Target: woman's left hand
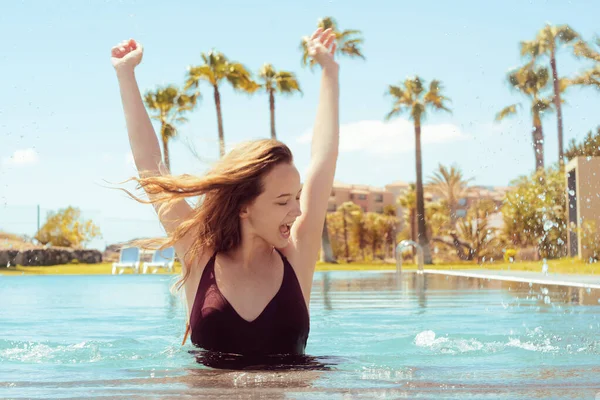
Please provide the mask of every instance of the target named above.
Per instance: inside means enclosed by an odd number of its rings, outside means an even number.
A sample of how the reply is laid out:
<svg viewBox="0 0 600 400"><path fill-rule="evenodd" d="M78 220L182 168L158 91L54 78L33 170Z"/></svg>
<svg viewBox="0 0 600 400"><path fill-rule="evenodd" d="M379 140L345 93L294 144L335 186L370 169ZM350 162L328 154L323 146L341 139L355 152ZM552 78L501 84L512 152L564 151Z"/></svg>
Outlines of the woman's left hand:
<svg viewBox="0 0 600 400"><path fill-rule="evenodd" d="M324 69L328 69L332 68L337 69L338 65L334 58L335 50L336 52L335 34L331 28L324 30L319 27L307 41L308 54L313 59Z"/></svg>

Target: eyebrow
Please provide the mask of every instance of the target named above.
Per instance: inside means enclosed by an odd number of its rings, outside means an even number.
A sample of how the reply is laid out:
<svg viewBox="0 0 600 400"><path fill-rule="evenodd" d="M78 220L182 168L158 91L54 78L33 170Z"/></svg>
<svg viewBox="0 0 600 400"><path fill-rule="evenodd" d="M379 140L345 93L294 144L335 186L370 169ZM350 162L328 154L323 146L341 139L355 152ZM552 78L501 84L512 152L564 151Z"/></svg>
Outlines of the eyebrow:
<svg viewBox="0 0 600 400"><path fill-rule="evenodd" d="M285 194L280 194L280 195L276 197L278 198L292 196L292 194L290 193L283 193ZM300 195L302 191L302 189L300 189L298 193L298 195Z"/></svg>

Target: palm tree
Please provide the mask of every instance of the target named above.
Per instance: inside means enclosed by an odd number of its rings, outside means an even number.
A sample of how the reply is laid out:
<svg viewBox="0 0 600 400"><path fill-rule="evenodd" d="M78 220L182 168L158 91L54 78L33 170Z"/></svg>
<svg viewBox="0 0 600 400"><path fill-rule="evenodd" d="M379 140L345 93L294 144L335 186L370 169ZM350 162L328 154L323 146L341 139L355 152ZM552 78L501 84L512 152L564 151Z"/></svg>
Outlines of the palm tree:
<svg viewBox="0 0 600 400"><path fill-rule="evenodd" d="M189 66L185 89L198 88L200 81L206 81L214 88L214 98L217 114L220 156L223 157L225 153L225 146L223 124L219 86L224 79L236 90L248 93L252 93L258 89L258 85L253 81L250 73L244 65L238 62L230 61L220 52L210 51L211 52L201 54L204 64L197 66Z"/></svg>
<svg viewBox="0 0 600 400"><path fill-rule="evenodd" d="M458 205L458 200L465 194L468 183L471 179L464 180L460 169L454 165L449 168L439 164L438 169L430 179L429 188L433 193L438 195L444 199L447 205L449 210L451 229L455 229L457 218L456 213Z"/></svg>
<svg viewBox="0 0 600 400"><path fill-rule="evenodd" d="M416 242L417 238L416 227L417 226L416 219L416 185L411 183L408 189L402 196L398 198L397 202L405 211L408 216L409 223L411 235L411 240Z"/></svg>
<svg viewBox="0 0 600 400"><path fill-rule="evenodd" d="M357 225L362 219L362 209L358 205L351 201L347 201L338 206L336 212L341 215L341 219L343 224L343 237L345 252L344 254L346 261L350 260L350 246L349 233L357 234ZM359 242L359 247L361 248Z"/></svg>
<svg viewBox="0 0 600 400"><path fill-rule="evenodd" d="M365 59L361 46L363 43L362 32L359 30L348 30L340 31L336 20L332 17L324 17L319 20L317 25L324 30L331 28L335 34L336 38L335 39L337 46L336 53L342 55L354 58L358 57L359 58ZM309 37L303 37L299 48L302 50L302 65L305 66L309 65L312 68L316 62L309 57L307 44Z"/></svg>
<svg viewBox="0 0 600 400"><path fill-rule="evenodd" d="M384 252L384 258L388 258L388 251L391 246L392 249L391 253L393 257L395 254L396 230L398 223L396 212L396 207L390 204L384 207L383 213L384 223L384 245L385 243Z"/></svg>
<svg viewBox="0 0 600 400"><path fill-rule="evenodd" d="M151 111L150 118L160 121L160 135L162 140L164 164L170 172L170 161L168 145L168 141L177 135L177 131L176 124L187 122L186 118L181 115L187 112L193 110L197 103L197 99L200 95L199 92L189 95L182 92L174 85L170 85L165 87L159 87L155 90L146 92L144 96L144 101L147 108Z"/></svg>
<svg viewBox="0 0 600 400"><path fill-rule="evenodd" d="M284 71L276 71L271 64L264 64L259 73L259 86L269 94L271 133L271 138L276 140L275 119L275 93L286 94L292 94L296 91L302 93L298 81L292 72Z"/></svg>
<svg viewBox="0 0 600 400"><path fill-rule="evenodd" d="M387 216L377 213L369 212L364 215L364 224L366 231L367 243L370 244L371 249L372 259L375 260L377 255L377 250L381 247L385 248L385 240Z"/></svg>
<svg viewBox="0 0 600 400"><path fill-rule="evenodd" d="M579 85L592 86L600 90L600 50L596 50L581 39L574 45L574 53L579 58L585 58L594 62L594 66L590 69L585 71L581 74L570 81L571 84ZM600 49L600 38L596 38L596 47Z"/></svg>
<svg viewBox="0 0 600 400"><path fill-rule="evenodd" d="M546 26L539 31L535 40L521 42L521 55L530 57L533 63L538 58L545 55L549 57L550 61L550 66L552 71L554 96L552 98L557 114L558 132L559 162L562 166L564 162L563 137L563 121L561 103L561 94L560 81L558 77L556 57L556 53L560 45L566 45L573 44L580 35L567 25L553 26L547 23Z"/></svg>
<svg viewBox="0 0 600 400"><path fill-rule="evenodd" d="M551 97L541 98L542 91L547 85L549 81L549 74L547 68L537 66L528 64L518 69L510 71L507 78L512 88L520 92L526 96L531 100L531 112L533 120L533 127L532 131L536 170L544 170L544 165L543 133L541 119L545 111L551 111L553 102ZM502 120L509 116L515 115L520 104L513 104L501 110L496 116L496 121Z"/></svg>
<svg viewBox="0 0 600 400"><path fill-rule="evenodd" d="M433 264L426 231L424 197L423 185L422 162L421 139L421 125L426 117L426 113L428 108L435 111L441 110L451 112L445 103L450 100L442 94L442 89L441 82L437 80L432 80L427 92L423 81L418 77L406 79L400 86L389 85L388 93L394 98L394 102L392 110L386 115L386 121L404 112L408 112L410 119L414 121L416 153L416 195L418 234L418 241L423 249L424 257L424 263L429 264Z"/></svg>

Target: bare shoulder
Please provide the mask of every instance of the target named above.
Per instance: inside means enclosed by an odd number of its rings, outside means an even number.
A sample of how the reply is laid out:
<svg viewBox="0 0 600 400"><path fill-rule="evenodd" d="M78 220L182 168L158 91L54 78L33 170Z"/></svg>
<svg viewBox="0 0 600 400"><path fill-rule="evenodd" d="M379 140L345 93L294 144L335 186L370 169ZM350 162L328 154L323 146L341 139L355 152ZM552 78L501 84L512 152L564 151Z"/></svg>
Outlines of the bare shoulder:
<svg viewBox="0 0 600 400"><path fill-rule="evenodd" d="M189 275L183 286L185 293L186 302L188 314L188 318L191 312L201 278L204 272L205 268L213 254L213 251L209 249L203 249L200 254L200 256L191 262L191 264L183 267L189 269ZM183 273L186 270L182 270Z"/></svg>

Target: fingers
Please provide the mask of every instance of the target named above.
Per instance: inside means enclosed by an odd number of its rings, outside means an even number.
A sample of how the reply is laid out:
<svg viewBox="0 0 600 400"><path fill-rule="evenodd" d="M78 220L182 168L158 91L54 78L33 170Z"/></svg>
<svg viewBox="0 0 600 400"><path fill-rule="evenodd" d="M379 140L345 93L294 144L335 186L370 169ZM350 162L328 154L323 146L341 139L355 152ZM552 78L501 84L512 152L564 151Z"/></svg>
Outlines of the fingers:
<svg viewBox="0 0 600 400"><path fill-rule="evenodd" d="M323 45L327 48L329 48L336 38L334 33L329 30L330 31L328 35L326 37L324 32L323 36Z"/></svg>
<svg viewBox="0 0 600 400"><path fill-rule="evenodd" d="M141 45L133 39L130 39L122 41L111 49L111 55L114 57L118 57L120 58L135 50L141 49Z"/></svg>
<svg viewBox="0 0 600 400"><path fill-rule="evenodd" d="M313 40L320 36L323 32L323 28L318 28L313 34L310 39L311 40Z"/></svg>
<svg viewBox="0 0 600 400"><path fill-rule="evenodd" d="M120 46L116 46L111 49L111 56L116 57L122 57L123 53Z"/></svg>
<svg viewBox="0 0 600 400"><path fill-rule="evenodd" d="M334 42L331 49L330 54L334 55L337 48L337 43Z"/></svg>

